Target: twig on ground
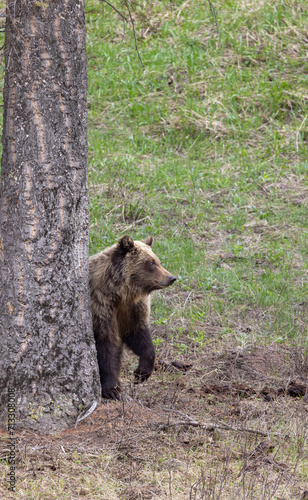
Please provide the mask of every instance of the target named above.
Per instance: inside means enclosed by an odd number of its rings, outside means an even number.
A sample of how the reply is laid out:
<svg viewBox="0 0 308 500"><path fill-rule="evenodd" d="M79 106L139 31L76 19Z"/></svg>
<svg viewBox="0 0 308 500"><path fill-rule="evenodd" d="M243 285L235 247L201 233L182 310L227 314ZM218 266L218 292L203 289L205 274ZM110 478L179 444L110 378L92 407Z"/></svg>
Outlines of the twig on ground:
<svg viewBox="0 0 308 500"><path fill-rule="evenodd" d="M216 429L223 430L229 430L235 432L245 432L258 435L265 437L268 434L258 430L247 428L235 428L231 426L224 424L216 424L212 423L206 424L195 421L180 421L175 423L163 424L157 424L157 429L162 430L172 427L184 425L182 426L188 426L199 427L207 431L212 431Z"/></svg>
<svg viewBox="0 0 308 500"><path fill-rule="evenodd" d="M184 421L180 421L172 423L162 424L155 424L159 430L164 430L168 428L173 427L184 425L188 426L199 427L207 431L212 431L216 429L223 430L229 430L235 432L245 432L262 436L267 438L268 434L262 431L249 428L239 428L233 427L227 424L218 423L218 424L214 423L210 423L206 424L198 421L191 417L177 410L169 409L165 409L165 411L170 412L176 413L181 416L185 417L187 419Z"/></svg>
<svg viewBox="0 0 308 500"><path fill-rule="evenodd" d="M98 404L95 400L87 412L82 416L82 414L81 412L76 421L75 428L76 429L79 422L90 416L91 414L96 408ZM91 418L92 424L93 422Z"/></svg>

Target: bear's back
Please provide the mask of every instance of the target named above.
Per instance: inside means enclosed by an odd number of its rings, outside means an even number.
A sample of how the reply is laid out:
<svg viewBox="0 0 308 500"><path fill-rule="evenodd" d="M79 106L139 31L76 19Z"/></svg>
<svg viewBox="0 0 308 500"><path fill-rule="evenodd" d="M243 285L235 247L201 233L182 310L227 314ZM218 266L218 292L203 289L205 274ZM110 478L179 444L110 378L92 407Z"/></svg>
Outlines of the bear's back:
<svg viewBox="0 0 308 500"><path fill-rule="evenodd" d="M98 294L100 295L102 293L108 295L112 282L112 259L113 249L114 245L106 249L101 252L90 257L89 262L89 275L90 289L92 297Z"/></svg>

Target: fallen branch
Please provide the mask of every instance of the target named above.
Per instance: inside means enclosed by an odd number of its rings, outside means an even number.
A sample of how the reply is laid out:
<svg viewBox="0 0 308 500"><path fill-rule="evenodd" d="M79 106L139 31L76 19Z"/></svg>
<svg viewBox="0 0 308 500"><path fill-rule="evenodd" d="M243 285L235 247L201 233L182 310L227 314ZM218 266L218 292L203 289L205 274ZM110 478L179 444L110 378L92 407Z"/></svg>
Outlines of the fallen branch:
<svg viewBox="0 0 308 500"><path fill-rule="evenodd" d="M182 426L190 426L202 428L204 430L209 431L213 431L217 429L220 430L226 430L236 432L245 432L266 437L268 434L262 431L257 430L249 428L235 428L231 426L224 424L213 424L215 423L206 424L194 421L180 421L175 423L163 424L156 424L156 428L159 430L165 430L171 427Z"/></svg>
<svg viewBox="0 0 308 500"><path fill-rule="evenodd" d="M165 430L172 427L181 426L187 426L198 427L206 431L223 430L231 431L236 432L245 432L265 437L269 434L262 431L249 428L238 428L231 426L227 424L218 423L218 424L214 423L210 423L206 424L198 421L191 417L177 410L169 409L165 409L165 411L170 412L177 413L177 414L185 417L187 419L184 421L180 421L172 423L160 424L154 424L158 430Z"/></svg>
<svg viewBox="0 0 308 500"><path fill-rule="evenodd" d="M172 372L180 372L178 371L186 372L191 369L193 365L190 363L184 363L176 360L169 362L163 361L165 360L158 359L155 364L155 370L160 370Z"/></svg>
<svg viewBox="0 0 308 500"><path fill-rule="evenodd" d="M98 405L99 404L95 401L94 401L90 408L83 414L83 412L81 412L77 418L75 425L75 429L77 429L77 426L79 422L90 416L93 411L95 410ZM90 417L90 419L92 422L93 423L92 419Z"/></svg>

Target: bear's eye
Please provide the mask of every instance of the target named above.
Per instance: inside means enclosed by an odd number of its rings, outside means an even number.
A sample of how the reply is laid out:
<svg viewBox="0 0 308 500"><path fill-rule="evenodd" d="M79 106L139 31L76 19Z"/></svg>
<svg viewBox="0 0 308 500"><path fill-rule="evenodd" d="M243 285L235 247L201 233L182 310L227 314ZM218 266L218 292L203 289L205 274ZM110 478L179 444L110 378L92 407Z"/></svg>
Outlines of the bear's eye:
<svg viewBox="0 0 308 500"><path fill-rule="evenodd" d="M148 264L150 268L150 269L154 270L155 266L156 268L156 263L153 259L152 261L149 261Z"/></svg>

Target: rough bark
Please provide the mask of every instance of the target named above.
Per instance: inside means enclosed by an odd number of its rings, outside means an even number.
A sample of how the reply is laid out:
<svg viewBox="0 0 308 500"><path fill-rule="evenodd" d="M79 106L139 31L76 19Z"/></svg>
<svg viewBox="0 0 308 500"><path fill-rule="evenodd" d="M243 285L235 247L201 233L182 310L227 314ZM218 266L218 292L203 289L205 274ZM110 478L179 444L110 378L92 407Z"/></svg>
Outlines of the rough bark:
<svg viewBox="0 0 308 500"><path fill-rule="evenodd" d="M99 400L100 388L89 301L88 278L88 222L86 93L87 89L85 37L84 0L54 0L44 1L22 0L7 0L6 19L3 150L1 171L0 214L0 327L1 337L0 364L0 421L5 424L8 388L15 388L17 396L17 424L51 432L72 425L82 407Z"/></svg>

